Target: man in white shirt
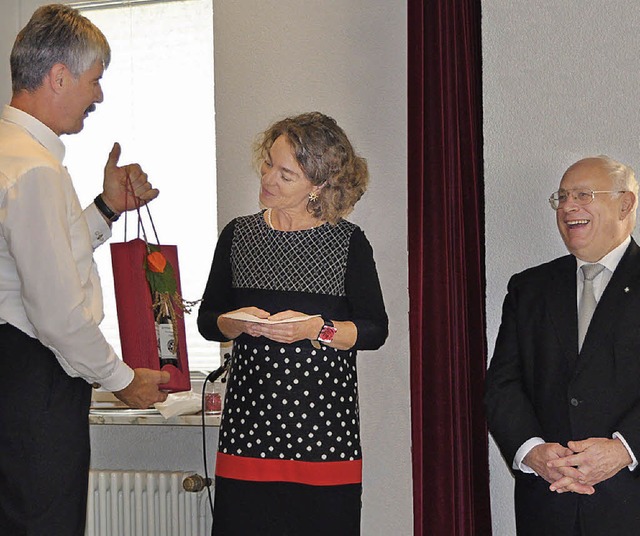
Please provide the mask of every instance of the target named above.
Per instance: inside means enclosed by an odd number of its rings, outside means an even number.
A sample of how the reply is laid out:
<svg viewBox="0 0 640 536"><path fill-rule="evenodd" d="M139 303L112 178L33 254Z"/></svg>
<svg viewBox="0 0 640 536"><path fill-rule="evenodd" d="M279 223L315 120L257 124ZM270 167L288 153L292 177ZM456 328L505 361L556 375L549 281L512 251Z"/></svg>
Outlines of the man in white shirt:
<svg viewBox="0 0 640 536"><path fill-rule="evenodd" d="M110 47L99 29L73 9L59 4L39 8L17 38L11 54L13 95L10 106L5 106L0 119L0 535L84 535L89 451L88 412L92 385L102 385L131 407L144 408L167 398L160 387L170 379L168 373L146 369L133 370L117 357L98 327L103 315L100 283L92 251L111 236L111 224L126 207L135 207L133 195L144 205L158 195L137 163L119 167L120 146L115 144L105 167L103 191L83 212L63 161L65 149L59 136L81 132L85 118L103 100L100 79L110 60ZM135 191L127 195L125 184L128 175Z"/></svg>
<svg viewBox="0 0 640 536"><path fill-rule="evenodd" d="M640 487L636 457L640 452L640 249L630 235L635 227L638 187L632 168L602 156L583 159L570 166L563 176L559 190L548 199L556 214L558 230L570 254L512 276L504 303L502 323L487 376L486 404L489 427L516 480L516 522L519 535L571 536L640 535Z"/></svg>

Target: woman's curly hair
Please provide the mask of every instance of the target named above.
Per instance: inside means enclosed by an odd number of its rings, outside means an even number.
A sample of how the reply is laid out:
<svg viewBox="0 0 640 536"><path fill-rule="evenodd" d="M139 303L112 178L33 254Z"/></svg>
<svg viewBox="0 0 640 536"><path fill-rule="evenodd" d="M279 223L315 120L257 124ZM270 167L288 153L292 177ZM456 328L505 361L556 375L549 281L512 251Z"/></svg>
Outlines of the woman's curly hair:
<svg viewBox="0 0 640 536"><path fill-rule="evenodd" d="M309 112L281 120L275 123L259 136L254 148L254 163L258 169L267 158L270 150L277 138L285 136L293 150L296 160L312 184L320 187L317 201L309 201L307 208L316 218L335 224L352 211L354 206L366 190L369 178L368 166L365 159L357 155L343 130L338 125L334 119L319 112Z"/></svg>

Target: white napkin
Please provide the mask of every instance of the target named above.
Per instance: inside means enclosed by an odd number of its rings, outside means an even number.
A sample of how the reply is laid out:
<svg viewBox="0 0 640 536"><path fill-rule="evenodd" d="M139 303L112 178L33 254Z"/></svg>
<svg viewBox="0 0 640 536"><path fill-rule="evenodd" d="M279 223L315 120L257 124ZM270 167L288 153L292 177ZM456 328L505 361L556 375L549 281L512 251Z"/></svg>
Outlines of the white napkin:
<svg viewBox="0 0 640 536"><path fill-rule="evenodd" d="M173 393L169 394L165 402L156 403L154 406L166 420L173 416L194 414L198 412L202 409L202 400L200 395L192 391L184 391L186 392Z"/></svg>

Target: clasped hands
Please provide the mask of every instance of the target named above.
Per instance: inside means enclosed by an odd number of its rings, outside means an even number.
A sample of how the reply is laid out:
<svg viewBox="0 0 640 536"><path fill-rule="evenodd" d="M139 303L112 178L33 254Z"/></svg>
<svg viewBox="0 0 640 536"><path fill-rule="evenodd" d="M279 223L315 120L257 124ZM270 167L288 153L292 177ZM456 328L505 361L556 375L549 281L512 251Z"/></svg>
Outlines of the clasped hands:
<svg viewBox="0 0 640 536"><path fill-rule="evenodd" d="M633 462L624 444L618 439L598 438L589 438L581 441L568 441L567 448L557 443L545 443L533 447L522 461L550 484L549 490L559 493L570 492L590 495L595 493L595 485L611 477Z"/></svg>

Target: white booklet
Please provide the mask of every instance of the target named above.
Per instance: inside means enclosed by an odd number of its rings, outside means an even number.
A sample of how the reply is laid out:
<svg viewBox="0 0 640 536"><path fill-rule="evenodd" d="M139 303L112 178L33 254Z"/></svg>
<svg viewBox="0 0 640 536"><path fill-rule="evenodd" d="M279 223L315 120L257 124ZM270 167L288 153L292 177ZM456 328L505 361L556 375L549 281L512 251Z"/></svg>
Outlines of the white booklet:
<svg viewBox="0 0 640 536"><path fill-rule="evenodd" d="M298 322L307 320L311 318L319 317L321 315L310 315L300 314L302 315L280 320L275 321L267 319L263 319L247 313L245 312L231 312L222 315L222 316L233 319L244 321L267 324L278 324L283 323Z"/></svg>

